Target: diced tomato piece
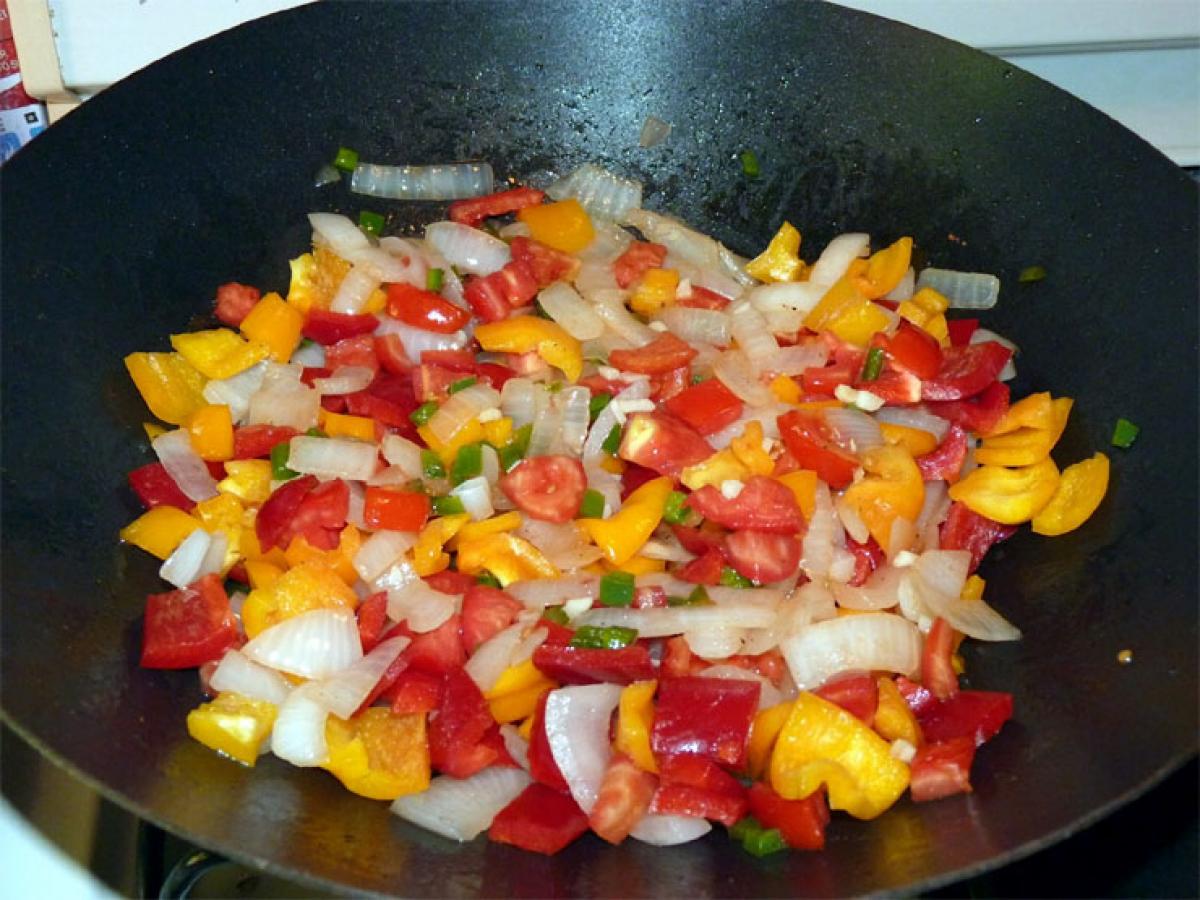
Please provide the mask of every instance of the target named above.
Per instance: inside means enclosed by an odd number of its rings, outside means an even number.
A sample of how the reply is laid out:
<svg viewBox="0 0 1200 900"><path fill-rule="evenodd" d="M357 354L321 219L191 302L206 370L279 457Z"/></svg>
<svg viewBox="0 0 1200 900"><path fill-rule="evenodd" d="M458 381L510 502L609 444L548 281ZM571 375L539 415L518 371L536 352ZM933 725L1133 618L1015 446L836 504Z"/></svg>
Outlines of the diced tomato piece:
<svg viewBox="0 0 1200 900"><path fill-rule="evenodd" d="M689 677L664 679L659 688L650 745L657 756L676 754L699 754L735 768L743 766L751 723L756 713L761 686L757 681Z"/></svg>
<svg viewBox="0 0 1200 900"><path fill-rule="evenodd" d="M831 429L819 414L801 410L792 410L779 417L778 424L782 440L789 451L802 468L811 469L833 489L841 489L849 485L859 464L857 458L838 444Z"/></svg>
<svg viewBox="0 0 1200 900"><path fill-rule="evenodd" d="M619 844L648 812L658 785L658 780L656 776L637 767L629 757L622 753L616 753L610 759L598 792L596 802L588 818L591 829L604 840L613 844Z"/></svg>
<svg viewBox="0 0 1200 900"><path fill-rule="evenodd" d="M538 622L537 627L545 629L547 633L545 644L553 646L559 646L569 644L575 633L574 629L550 620L543 616Z"/></svg>
<svg viewBox="0 0 1200 900"><path fill-rule="evenodd" d="M274 446L287 441L299 433L295 429L285 426L259 424L236 428L234 434L234 459L241 460L268 457Z"/></svg>
<svg viewBox="0 0 1200 900"><path fill-rule="evenodd" d="M562 684L585 684L603 682L625 684L655 678L655 671L647 648L640 644L633 644L620 649L594 649L544 643L534 651L533 664L550 678Z"/></svg>
<svg viewBox="0 0 1200 900"><path fill-rule="evenodd" d="M726 497L715 487L706 485L689 495L687 505L706 519L732 529L741 529L793 535L804 527L804 520L793 492L784 484L765 476L753 476L746 481L740 493L733 500ZM726 550L732 551L727 541Z"/></svg>
<svg viewBox="0 0 1200 900"><path fill-rule="evenodd" d="M636 413L628 418L618 453L620 458L648 468L660 474L676 477L687 467L703 461L713 454L713 449L704 438L689 426L674 417L660 413Z"/></svg>
<svg viewBox="0 0 1200 900"><path fill-rule="evenodd" d="M1006 384L996 381L975 396L968 399L926 403L926 407L931 413L959 425L968 431L980 434L989 432L1000 420L1008 410L1010 391Z"/></svg>
<svg viewBox="0 0 1200 900"><path fill-rule="evenodd" d="M530 775L536 781L556 790L567 791L568 786L554 758L550 748L544 724L545 708L549 694L548 690L539 697L534 715L534 719L530 735L530 743L528 755L530 766Z"/></svg>
<svg viewBox="0 0 1200 900"><path fill-rule="evenodd" d="M922 379L934 378L940 370L943 354L937 339L921 328L906 320L902 320L895 335L885 340L884 349L891 364Z"/></svg>
<svg viewBox="0 0 1200 900"><path fill-rule="evenodd" d="M651 399L658 403L662 403L675 397L687 389L690 383L690 366L685 365L662 374L650 377Z"/></svg>
<svg viewBox="0 0 1200 900"><path fill-rule="evenodd" d="M478 646L512 624L516 617L524 608L522 604L504 591L483 584L474 584L466 591L462 601L462 614L461 635L464 647L468 655L474 653Z"/></svg>
<svg viewBox="0 0 1200 900"><path fill-rule="evenodd" d="M257 288L233 282L220 285L217 290L215 304L215 313L218 319L225 324L234 327L238 327L260 299L261 294Z"/></svg>
<svg viewBox="0 0 1200 900"><path fill-rule="evenodd" d="M255 520L256 535L264 552L277 546L285 549L293 531L293 520L305 497L319 483L314 475L306 475L288 481L279 486L262 505Z"/></svg>
<svg viewBox="0 0 1200 900"><path fill-rule="evenodd" d="M334 549L339 541L340 532L345 526L349 508L349 487L342 479L334 479L317 485L303 498L289 525L289 543L291 536L300 535L316 548L324 550Z"/></svg>
<svg viewBox="0 0 1200 900"><path fill-rule="evenodd" d="M639 281L648 269L662 267L668 251L666 247L661 244L634 240L627 248L613 263L615 280L620 288L625 289Z"/></svg>
<svg viewBox="0 0 1200 900"><path fill-rule="evenodd" d="M496 815L487 833L491 840L512 845L522 849L551 856L571 843L588 830L588 818L569 793L553 789L536 782L531 784L513 801Z"/></svg>
<svg viewBox="0 0 1200 900"><path fill-rule="evenodd" d="M610 365L622 371L653 375L660 375L689 364L698 352L686 342L669 332L661 334L650 343L638 348L630 349L613 349L609 355Z"/></svg>
<svg viewBox="0 0 1200 900"><path fill-rule="evenodd" d="M700 383L687 388L665 402L666 409L697 431L700 435L707 435L723 429L737 420L743 409L743 402L717 378L708 378Z"/></svg>
<svg viewBox="0 0 1200 900"><path fill-rule="evenodd" d="M439 707L441 702L443 679L437 676L417 670L403 671L384 697L390 701L392 712L398 714L428 713Z"/></svg>
<svg viewBox="0 0 1200 900"><path fill-rule="evenodd" d="M885 555L881 548L873 538L869 537L865 543L860 543L847 536L846 544L847 548L855 557L855 570L849 584L853 586L860 586L867 580L878 566L882 564L885 559Z"/></svg>
<svg viewBox="0 0 1200 900"><path fill-rule="evenodd" d="M675 636L664 641L659 673L660 677L679 678L695 673L693 666L694 657L687 643L686 639L681 636Z"/></svg>
<svg viewBox="0 0 1200 900"><path fill-rule="evenodd" d="M970 771L976 748L975 741L965 736L926 744L918 749L910 765L911 775L910 789L913 800L917 802L929 801L956 794L971 792Z"/></svg>
<svg viewBox="0 0 1200 900"><path fill-rule="evenodd" d="M634 491L642 485L658 477L659 473L653 470L628 461L621 475L621 497L623 501Z"/></svg>
<svg viewBox="0 0 1200 900"><path fill-rule="evenodd" d="M722 571L726 564L726 558L722 551L711 549L682 566L674 572L675 576L681 580L694 584L715 585L719 583Z"/></svg>
<svg viewBox="0 0 1200 900"><path fill-rule="evenodd" d="M813 693L845 709L870 726L873 722L878 705L878 686L873 676L867 672L837 677L825 683Z"/></svg>
<svg viewBox="0 0 1200 900"><path fill-rule="evenodd" d="M922 398L932 401L962 400L980 393L993 382L1012 356L1012 350L994 341L958 346L951 346L944 351L942 365L935 377L923 381Z"/></svg>
<svg viewBox="0 0 1200 900"><path fill-rule="evenodd" d="M947 319L948 335L951 344L955 346L962 346L968 344L972 336L979 326L979 318L967 318L963 319Z"/></svg>
<svg viewBox="0 0 1200 900"><path fill-rule="evenodd" d="M956 632L944 618L936 617L924 641L921 662L921 676L922 684L929 689L938 700L946 700L959 691L958 678L952 663Z"/></svg>
<svg viewBox="0 0 1200 900"><path fill-rule="evenodd" d="M968 444L966 432L957 424L952 424L939 446L932 451L916 458L915 461L925 481L940 481L955 482L958 477L966 458Z"/></svg>
<svg viewBox="0 0 1200 900"><path fill-rule="evenodd" d="M477 367L477 373L480 381L489 385L497 391L501 390L506 382L518 374L509 367L494 363L480 363Z"/></svg>
<svg viewBox="0 0 1200 900"><path fill-rule="evenodd" d="M726 549L729 563L739 574L759 584L766 584L781 581L795 573L801 557L801 545L794 536L757 530L743 529L729 534L726 539Z"/></svg>
<svg viewBox="0 0 1200 900"><path fill-rule="evenodd" d="M479 583L474 577L457 571L447 569L425 577L425 581L432 589L445 593L455 595L462 595Z"/></svg>
<svg viewBox="0 0 1200 900"><path fill-rule="evenodd" d="M519 187L483 196L457 200L450 204L448 215L452 221L475 227L487 218L505 215L527 207L541 204L545 196L543 191L530 187Z"/></svg>
<svg viewBox="0 0 1200 900"><path fill-rule="evenodd" d="M511 353L505 354L508 366L519 376L533 376L548 372L550 367L534 349L523 353Z"/></svg>
<svg viewBox="0 0 1200 900"><path fill-rule="evenodd" d="M725 531L712 523L705 523L700 527L693 527L681 525L672 525L672 531L685 549L689 552L701 556L710 550L715 550L724 555L725 551Z"/></svg>
<svg viewBox="0 0 1200 900"><path fill-rule="evenodd" d="M841 385L851 385L860 378L865 354L860 353L855 356L820 367L811 367L803 371L800 377L801 385L806 394L833 396L837 387Z"/></svg>
<svg viewBox="0 0 1200 900"><path fill-rule="evenodd" d="M681 307L714 310L724 310L731 301L728 297L707 288L693 284L688 295L678 298L677 303Z"/></svg>
<svg viewBox="0 0 1200 900"><path fill-rule="evenodd" d="M414 372L413 385L414 396L418 403L423 403L431 400L440 403L448 399L450 386L470 375L438 365L423 362Z"/></svg>
<svg viewBox="0 0 1200 900"><path fill-rule="evenodd" d="M764 782L755 782L750 787L748 793L749 812L765 827L778 829L789 846L795 849L820 850L825 847L825 829L830 819L830 813L824 791L819 789L804 799L787 800L776 793Z"/></svg>
<svg viewBox="0 0 1200 900"><path fill-rule="evenodd" d="M374 350L381 366L385 371L396 375L406 375L413 366L413 362L408 357L402 341L398 335L394 333L375 335L374 342Z"/></svg>
<svg viewBox="0 0 1200 900"><path fill-rule="evenodd" d="M409 416L418 406L407 390L402 402L395 402L372 393L369 389L344 396L346 412L351 415L372 418L381 425L392 429L396 429L409 436L415 436L416 432Z"/></svg>
<svg viewBox="0 0 1200 900"><path fill-rule="evenodd" d="M415 670L440 675L462 667L467 660L460 636L461 617L456 613L440 626L432 631L418 634L411 631L405 624L401 623L400 632L412 637L412 641L401 655L407 666Z"/></svg>
<svg viewBox="0 0 1200 900"><path fill-rule="evenodd" d="M912 373L892 368L888 365L875 380L867 381L856 379L853 384L856 389L865 390L882 399L886 405L893 406L913 405L922 399L922 384L919 378Z"/></svg>
<svg viewBox="0 0 1200 900"><path fill-rule="evenodd" d="M469 349L450 349L432 350L422 351L420 363L440 366L464 374L477 374L478 366L474 353Z"/></svg>
<svg viewBox="0 0 1200 900"><path fill-rule="evenodd" d="M512 309L523 307L531 303L539 289L537 280L524 264L514 261L508 263L501 269L486 276L472 278L465 285L464 296L477 316L484 321L494 321L505 318Z"/></svg>
<svg viewBox="0 0 1200 900"><path fill-rule="evenodd" d="M374 339L368 334L345 338L325 348L325 367L333 372L342 367L349 366L366 367L377 373L380 366L375 350Z"/></svg>
<svg viewBox="0 0 1200 900"><path fill-rule="evenodd" d="M668 606L668 597L664 588L658 585L638 586L635 591L632 606L637 609L660 608Z"/></svg>
<svg viewBox="0 0 1200 900"><path fill-rule="evenodd" d="M356 612L360 641L364 655L369 652L380 642L380 638L387 620L387 594L382 590L369 596L361 602Z"/></svg>
<svg viewBox="0 0 1200 900"><path fill-rule="evenodd" d="M417 491L398 490L386 487L378 487L368 486L365 491L363 514L363 520L367 527L373 530L383 529L391 531L417 532L425 523L431 510L431 501L427 494Z"/></svg>
<svg viewBox="0 0 1200 900"><path fill-rule="evenodd" d="M436 293L407 283L391 283L386 286L388 299L387 306L389 314L398 320L416 328L437 333L452 334L466 325L470 320L469 312Z"/></svg>
<svg viewBox="0 0 1200 900"><path fill-rule="evenodd" d="M661 755L656 753L660 776L660 784L651 804L651 812L708 818L732 826L745 815L748 808L747 793L740 783L708 757L687 753Z"/></svg>
<svg viewBox="0 0 1200 900"><path fill-rule="evenodd" d="M530 272L541 289L559 280L573 281L581 265L581 261L576 257L524 236L516 236L510 243L512 258L525 266Z"/></svg>
<svg viewBox="0 0 1200 900"><path fill-rule="evenodd" d="M368 314L342 314L314 307L307 313L302 332L304 336L322 345L334 344L344 339L372 333L378 325L378 317Z"/></svg>
<svg viewBox="0 0 1200 900"><path fill-rule="evenodd" d="M173 506L188 512L196 505L180 489L161 463L155 462L140 467L129 472L127 477L130 485L139 498L144 508L148 509L161 505Z"/></svg>
<svg viewBox="0 0 1200 900"><path fill-rule="evenodd" d="M587 477L581 462L573 457L558 455L527 457L500 477L498 484L502 492L523 512L532 518L555 523L565 523L577 517L587 486Z"/></svg>
<svg viewBox="0 0 1200 900"><path fill-rule="evenodd" d="M189 586L165 593L148 595L146 603L140 664L146 668L169 669L195 668L208 661L218 659L238 641L238 626L219 576L210 573Z"/></svg>
<svg viewBox="0 0 1200 900"><path fill-rule="evenodd" d="M1017 530L1016 526L1004 525L981 515L971 510L964 504L959 501L953 501L945 519L940 528L940 549L953 550L964 549L971 552L970 572L974 572L992 546L1011 537Z"/></svg>
<svg viewBox="0 0 1200 900"><path fill-rule="evenodd" d="M441 705L436 716L430 717L428 735L431 765L439 771L457 778L467 778L496 760L497 755L494 751L481 754L475 750L489 729L495 724L486 701L477 685L463 669L459 668L446 673L443 683Z"/></svg>
<svg viewBox="0 0 1200 900"><path fill-rule="evenodd" d="M985 691L961 690L945 701L938 701L928 689L901 677L896 679L897 686L917 718L926 741L936 742L964 736L971 738L977 746L992 738L1013 715L1013 698L1010 693Z"/></svg>

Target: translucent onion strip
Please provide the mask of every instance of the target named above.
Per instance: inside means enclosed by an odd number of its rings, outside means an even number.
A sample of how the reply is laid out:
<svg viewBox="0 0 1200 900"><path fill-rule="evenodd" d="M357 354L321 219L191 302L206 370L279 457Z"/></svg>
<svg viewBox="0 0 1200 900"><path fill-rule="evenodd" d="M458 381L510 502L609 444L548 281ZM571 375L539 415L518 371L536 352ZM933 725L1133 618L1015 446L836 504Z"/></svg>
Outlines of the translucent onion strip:
<svg viewBox="0 0 1200 900"><path fill-rule="evenodd" d="M919 672L923 642L921 634L914 625L900 616L883 612L869 612L857 615L838 617L809 625L797 634L781 642L780 648L798 688L808 690L819 687L832 677L843 672L881 670L913 677Z"/></svg>
<svg viewBox="0 0 1200 900"><path fill-rule="evenodd" d="M587 163L548 187L547 192L552 199L559 200L574 198L593 216L603 219L619 220L625 217L630 210L641 206L643 187L640 182L618 176L592 163Z"/></svg>
<svg viewBox="0 0 1200 900"><path fill-rule="evenodd" d="M353 192L370 196L406 200L451 200L486 195L494 191L494 173L489 163L460 163L454 164L393 166L376 164L360 163L351 176L350 187Z"/></svg>
<svg viewBox="0 0 1200 900"><path fill-rule="evenodd" d="M190 436L186 430L179 429L159 435L152 442L152 446L161 463L177 486L190 500L199 501L211 498L217 495L216 483L204 462L192 447Z"/></svg>
<svg viewBox="0 0 1200 900"><path fill-rule="evenodd" d="M994 275L982 273L971 273L930 267L921 271L916 283L917 290L928 287L945 296L950 302L951 308L980 310L994 307L998 299L1000 288L1000 279Z"/></svg>

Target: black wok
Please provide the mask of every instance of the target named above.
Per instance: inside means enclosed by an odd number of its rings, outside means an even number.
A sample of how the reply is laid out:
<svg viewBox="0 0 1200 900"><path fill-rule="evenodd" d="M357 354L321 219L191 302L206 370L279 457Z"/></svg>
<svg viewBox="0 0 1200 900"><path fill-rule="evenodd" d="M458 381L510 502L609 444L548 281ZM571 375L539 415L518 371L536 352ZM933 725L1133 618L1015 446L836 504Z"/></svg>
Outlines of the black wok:
<svg viewBox="0 0 1200 900"><path fill-rule="evenodd" d="M321 4L253 23L178 53L93 99L16 157L3 172L3 717L43 751L131 810L200 844L273 870L348 889L406 894L826 895L929 888L1027 854L1091 823L1160 780L1196 752L1196 486L1197 190L1175 166L1107 117L1003 62L904 26L817 4L471 4ZM1105 448L1118 415L1143 426L1134 449L1115 452L1111 494L1095 518L1076 533L1047 541L1020 534L988 566L989 595L1026 633L1021 643L973 646L967 655L971 684L1016 692L1017 719L979 753L974 795L920 806L906 802L871 824L838 818L826 852L754 861L719 835L672 851L629 845L611 849L589 836L551 860L480 842L459 847L403 824L382 805L348 795L324 772L295 770L266 757L253 772L220 759L186 737L183 717L199 698L194 674L140 671L136 665L143 595L159 588L152 559L116 545L116 531L137 512L123 473L148 459L140 405L119 361L130 350L157 349L205 311L217 284L232 278L274 289L287 286L286 259L304 249L307 210L386 209L393 231L427 219L435 208L361 200L339 188L312 188L313 174L341 143L381 162L490 159L499 174L531 179L593 159L646 180L649 206L672 210L745 254L757 250L785 217L803 229L810 255L835 233L854 228L887 240L907 232L939 266L999 273L1006 287L991 322L1021 344L1019 388L1077 397L1076 413L1056 455L1063 465ZM664 146L641 151L636 136L648 113L675 125ZM744 178L735 155L754 148L764 174ZM1017 272L1036 263L1048 270L1044 282L1018 287Z"/></svg>

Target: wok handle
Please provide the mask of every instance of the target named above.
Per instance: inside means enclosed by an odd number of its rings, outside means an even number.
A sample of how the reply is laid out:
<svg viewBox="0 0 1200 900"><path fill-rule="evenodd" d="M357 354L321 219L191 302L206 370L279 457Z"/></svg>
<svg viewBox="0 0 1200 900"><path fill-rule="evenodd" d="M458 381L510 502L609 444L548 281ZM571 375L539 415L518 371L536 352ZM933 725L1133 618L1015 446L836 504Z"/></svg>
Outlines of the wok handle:
<svg viewBox="0 0 1200 900"><path fill-rule="evenodd" d="M199 850L181 859L166 876L158 894L159 900L186 900L199 880L209 872L220 867L235 864L223 857L203 850Z"/></svg>

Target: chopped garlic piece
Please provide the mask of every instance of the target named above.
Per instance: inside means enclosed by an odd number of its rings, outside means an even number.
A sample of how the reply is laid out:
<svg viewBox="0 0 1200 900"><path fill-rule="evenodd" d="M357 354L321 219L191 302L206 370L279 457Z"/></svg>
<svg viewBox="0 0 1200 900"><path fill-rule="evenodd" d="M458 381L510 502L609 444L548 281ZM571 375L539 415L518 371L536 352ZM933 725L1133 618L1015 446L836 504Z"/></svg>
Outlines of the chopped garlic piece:
<svg viewBox="0 0 1200 900"><path fill-rule="evenodd" d="M742 481L734 479L730 479L722 482L720 488L720 492L726 499L731 500L736 499L740 494L745 486Z"/></svg>
<svg viewBox="0 0 1200 900"><path fill-rule="evenodd" d="M835 397L842 402L856 407L866 412L874 412L881 408L885 403L884 399L866 390L859 390L843 384L835 387Z"/></svg>
<svg viewBox="0 0 1200 900"><path fill-rule="evenodd" d="M503 415L500 409L496 407L492 407L482 411L477 418L480 423L485 423L499 420Z"/></svg>
<svg viewBox="0 0 1200 900"><path fill-rule="evenodd" d="M894 758L906 763L911 763L916 754L916 747L911 743L903 738L899 738L892 742L890 749L890 755Z"/></svg>

